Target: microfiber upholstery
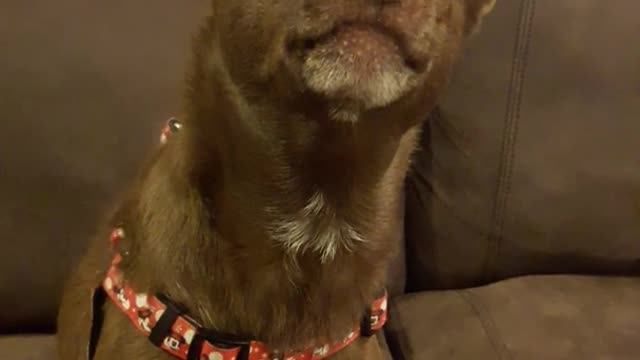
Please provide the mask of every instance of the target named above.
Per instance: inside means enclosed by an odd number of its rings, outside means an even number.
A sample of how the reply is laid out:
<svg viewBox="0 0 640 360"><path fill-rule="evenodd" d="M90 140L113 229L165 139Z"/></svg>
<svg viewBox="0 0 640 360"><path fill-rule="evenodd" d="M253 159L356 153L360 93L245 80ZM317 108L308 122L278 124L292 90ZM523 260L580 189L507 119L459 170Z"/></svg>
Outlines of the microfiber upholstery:
<svg viewBox="0 0 640 360"><path fill-rule="evenodd" d="M640 33L640 23L635 16L640 10L640 1L609 2L597 0L565 1L499 0L494 11L486 20L482 31L472 38L441 105L441 109L425 127L420 152L408 183L406 221L409 286L411 291L468 287L520 275L554 273L609 274L640 274L640 164L639 147L640 121L640 48L628 42Z"/></svg>
<svg viewBox="0 0 640 360"><path fill-rule="evenodd" d="M91 2L76 0L4 1L0 15L0 43L4 45L0 62L0 104L3 120L0 143L0 243L2 250L0 265L0 332L19 331L50 331L54 329L56 312L63 281L96 228L101 215L110 207L119 190L136 172L137 166L158 140L159 131L165 119L178 110L182 72L187 63L190 37L200 18L199 10L209 3L204 0L191 0L178 3L166 0L153 1Z"/></svg>
<svg viewBox="0 0 640 360"><path fill-rule="evenodd" d="M640 358L640 308L640 277L555 276L550 275L515 278L478 288L459 290L424 292L406 295L391 302L390 321L387 331L389 344L396 359L417 360L443 359L452 360L535 360L600 359L633 360Z"/></svg>
<svg viewBox="0 0 640 360"><path fill-rule="evenodd" d="M55 345L55 339L53 335L33 335L29 336L0 336L0 358L9 360L57 360Z"/></svg>

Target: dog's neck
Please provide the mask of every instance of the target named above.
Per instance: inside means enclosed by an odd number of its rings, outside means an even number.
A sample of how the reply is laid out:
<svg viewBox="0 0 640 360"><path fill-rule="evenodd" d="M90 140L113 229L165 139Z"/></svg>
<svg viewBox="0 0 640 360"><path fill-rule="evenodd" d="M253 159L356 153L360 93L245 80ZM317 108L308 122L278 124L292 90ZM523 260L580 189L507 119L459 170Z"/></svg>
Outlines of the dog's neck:
<svg viewBox="0 0 640 360"><path fill-rule="evenodd" d="M417 136L419 120L409 127L402 125L404 119L392 119L380 114L351 123L337 122L322 114L312 114L269 101L249 100L221 72L201 77L190 89L184 128L163 150L148 174L149 183L143 184L135 215L141 222L135 232L144 242L132 249L134 279L153 291L162 291L189 309L190 314L207 326L226 332L259 339L275 346L298 347L341 338L359 321L363 310L385 284L387 268L397 246L389 238L397 225L404 179ZM166 276L158 278L156 269L170 269Z"/></svg>
<svg viewBox="0 0 640 360"><path fill-rule="evenodd" d="M189 135L200 140L191 142L200 149L210 147L216 161L217 172L214 182L216 197L215 216L219 221L221 234L235 234L238 241L249 240L253 246L258 242L265 246L280 245L293 259L305 253L316 258L322 263L329 263L341 252L349 252L378 239L371 232L386 223L400 194L415 136L414 131L401 132L372 120L365 119L357 123L343 123L328 119L310 119L301 114L260 107L259 114L250 106L245 112L246 118L236 115L240 111L227 109L211 118L196 120L215 122L210 133L199 126L198 133Z"/></svg>

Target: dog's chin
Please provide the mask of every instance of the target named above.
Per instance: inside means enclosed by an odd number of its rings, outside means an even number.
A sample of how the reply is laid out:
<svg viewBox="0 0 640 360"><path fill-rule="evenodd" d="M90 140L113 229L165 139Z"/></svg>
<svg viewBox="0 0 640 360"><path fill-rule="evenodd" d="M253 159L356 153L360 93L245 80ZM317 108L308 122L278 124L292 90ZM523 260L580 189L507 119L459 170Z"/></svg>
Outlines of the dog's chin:
<svg viewBox="0 0 640 360"><path fill-rule="evenodd" d="M326 36L307 45L301 56L301 74L307 88L328 100L333 106L332 115L336 120L351 121L357 120L359 112L384 107L400 99L417 85L420 72L409 61L399 42L392 36L377 28L351 25L338 28Z"/></svg>

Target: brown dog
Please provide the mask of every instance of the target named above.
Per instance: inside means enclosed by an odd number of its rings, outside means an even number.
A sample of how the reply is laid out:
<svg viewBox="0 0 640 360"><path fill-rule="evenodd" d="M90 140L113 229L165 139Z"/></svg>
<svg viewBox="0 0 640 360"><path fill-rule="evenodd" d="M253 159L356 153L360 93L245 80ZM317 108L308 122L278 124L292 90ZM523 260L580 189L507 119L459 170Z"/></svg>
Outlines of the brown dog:
<svg viewBox="0 0 640 360"><path fill-rule="evenodd" d="M188 75L183 126L155 155L121 203L105 229L99 233L69 283L59 315L59 353L62 360L97 359L172 359L167 349L193 348L193 334L170 337L165 328L157 348L141 334L162 322L163 313L144 306L128 311L150 301L146 296L130 298L120 286L123 280L139 293L162 294L202 327L243 339L256 339L267 345L273 359L292 349L317 349L313 359L323 358L323 344L339 342L362 321L363 312L382 289L393 246L387 239L393 215L397 212L402 186L422 119L432 110L445 85L464 38L472 32L496 0L213 0L212 12L195 41L193 66ZM361 337L331 356L335 359L382 359L375 337ZM203 353L190 349L191 359L257 359L252 347L247 354ZM92 293L102 282L115 299L92 303ZM108 234L112 227L122 227L123 233L114 232L114 250L109 247ZM114 258L120 272L103 282ZM140 320L131 324L132 314ZM312 357L285 355L297 359Z"/></svg>

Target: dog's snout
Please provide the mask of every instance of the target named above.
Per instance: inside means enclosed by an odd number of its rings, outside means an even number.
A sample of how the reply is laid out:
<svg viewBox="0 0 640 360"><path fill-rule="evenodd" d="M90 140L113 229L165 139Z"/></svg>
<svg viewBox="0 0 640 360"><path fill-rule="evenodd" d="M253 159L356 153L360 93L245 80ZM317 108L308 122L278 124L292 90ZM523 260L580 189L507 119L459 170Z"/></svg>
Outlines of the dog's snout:
<svg viewBox="0 0 640 360"><path fill-rule="evenodd" d="M311 11L319 9L331 9L335 11L339 11L345 9L358 9L361 11L374 10L374 11L382 9L387 6L401 4L407 0L329 0L304 0L304 11L312 10Z"/></svg>

